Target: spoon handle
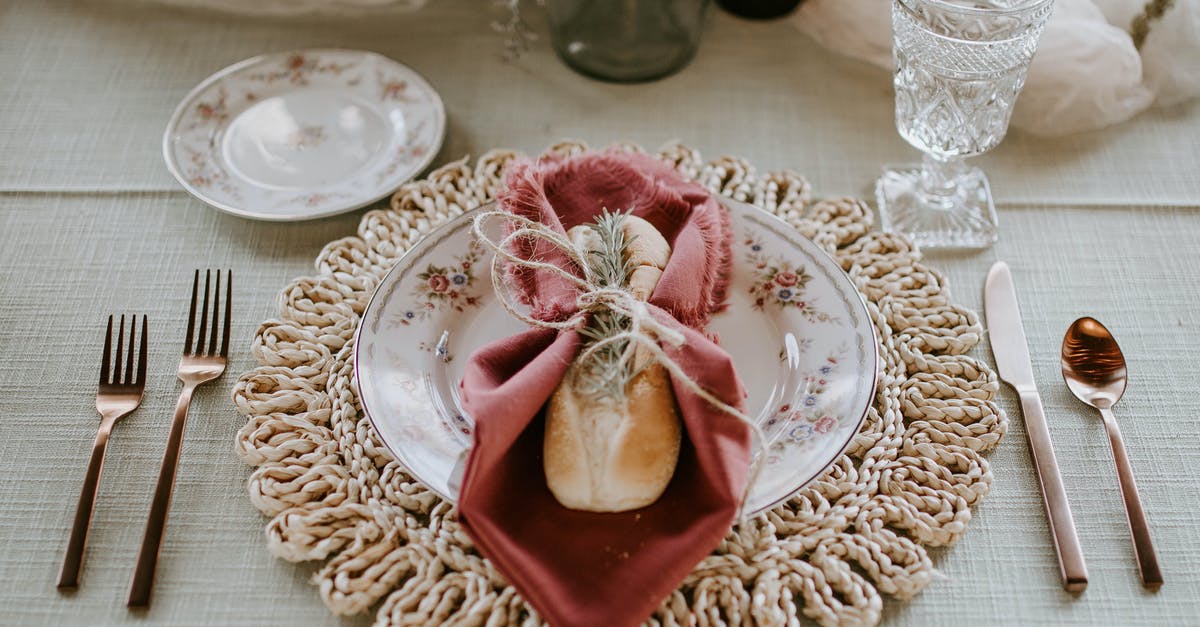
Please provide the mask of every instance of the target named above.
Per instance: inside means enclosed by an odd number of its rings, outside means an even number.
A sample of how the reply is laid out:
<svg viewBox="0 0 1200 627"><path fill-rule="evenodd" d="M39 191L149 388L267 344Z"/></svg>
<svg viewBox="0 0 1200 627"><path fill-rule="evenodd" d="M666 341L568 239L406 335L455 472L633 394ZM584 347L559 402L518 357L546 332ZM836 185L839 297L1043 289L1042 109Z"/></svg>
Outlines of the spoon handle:
<svg viewBox="0 0 1200 627"><path fill-rule="evenodd" d="M1139 570L1144 587L1157 590L1163 583L1163 577L1159 567L1148 525L1142 506L1133 473L1117 423L1110 409L1102 408L1100 411L1104 420L1114 457L1119 482L1129 525L1133 539Z"/></svg>

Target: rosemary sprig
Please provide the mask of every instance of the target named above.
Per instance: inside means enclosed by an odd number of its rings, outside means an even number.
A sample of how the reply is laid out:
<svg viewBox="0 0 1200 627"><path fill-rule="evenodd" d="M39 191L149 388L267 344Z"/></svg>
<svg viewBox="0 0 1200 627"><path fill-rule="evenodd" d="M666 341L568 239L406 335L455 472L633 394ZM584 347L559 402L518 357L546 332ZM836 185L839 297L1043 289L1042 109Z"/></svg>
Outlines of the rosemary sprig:
<svg viewBox="0 0 1200 627"><path fill-rule="evenodd" d="M622 227L624 219L633 211L613 212L605 209L589 227L598 235L601 246L599 250L589 251L587 262L598 283L604 287L626 287L632 270L627 254L627 248L632 239L627 240ZM605 346L595 353L588 363L582 365L580 372L583 391L590 394L618 397L624 394L627 385L636 373L632 363L622 363L621 358L628 345L628 340L621 340ZM594 314L580 331L585 340L583 349L596 342L612 337L629 330L630 322L628 317L612 311L601 311Z"/></svg>
<svg viewBox="0 0 1200 627"><path fill-rule="evenodd" d="M601 250L590 251L589 262L600 283L605 287L623 287L627 285L632 269L626 256L627 243L622 223L631 212L612 212L605 208L590 227L599 237L602 245Z"/></svg>

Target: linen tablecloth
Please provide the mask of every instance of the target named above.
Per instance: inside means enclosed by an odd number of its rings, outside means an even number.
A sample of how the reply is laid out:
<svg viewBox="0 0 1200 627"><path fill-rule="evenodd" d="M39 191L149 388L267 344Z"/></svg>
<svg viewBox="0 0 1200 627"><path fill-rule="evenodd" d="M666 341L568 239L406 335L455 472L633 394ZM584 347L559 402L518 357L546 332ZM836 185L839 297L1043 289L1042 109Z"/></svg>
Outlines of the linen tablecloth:
<svg viewBox="0 0 1200 627"><path fill-rule="evenodd" d="M216 213L178 188L161 162L160 136L173 107L194 84L227 64L263 52L312 47L365 48L396 58L425 75L446 101L450 130L436 164L501 146L536 152L564 136L602 145L627 139L649 147L677 138L713 157L738 154L761 168L790 168L808 177L818 195L867 194L882 164L918 156L894 132L890 80L886 72L826 53L782 22L754 23L715 13L696 60L679 75L636 87L598 83L572 73L554 57L544 36L515 64L501 61L502 36L489 28L497 10L471 0L435 0L422 12L290 20L241 18L130 2L0 2L0 477L0 605L4 624L366 624L371 616L340 619L329 614L305 579L314 568L273 559L263 544L263 519L245 497L246 468L231 450L240 421L229 400L229 388L252 363L247 348L258 322L272 315L275 294L290 278L307 273L324 242L353 233L361 212L309 223L261 224ZM929 254L929 263L947 275L956 302L978 309L985 270L997 258L1012 264L1039 383L1091 575L1090 589L1079 599L1063 593L1017 406L1007 390L1000 403L1013 417L1007 438L990 457L996 481L960 543L933 556L944 577L911 602L886 601L885 624L1195 624L1200 614L1200 526L1200 451L1195 444L1196 332L1200 317L1200 105L1155 110L1114 129L1049 141L1014 132L996 151L977 160L989 172L1000 210L1001 242L979 254ZM226 377L201 391L192 410L152 608L145 617L126 612L124 601L177 391L174 378L193 267L234 268L234 354ZM1057 356L1062 333L1073 319L1086 313L1103 321L1117 336L1130 359L1131 387L1117 409L1168 583L1156 595L1141 591L1102 423L1061 386ZM93 402L103 320L109 313L145 312L151 317L151 369L146 400L114 433L92 528L81 590L61 597L53 585L95 429ZM534 29L545 33L536 10L530 9Z"/></svg>

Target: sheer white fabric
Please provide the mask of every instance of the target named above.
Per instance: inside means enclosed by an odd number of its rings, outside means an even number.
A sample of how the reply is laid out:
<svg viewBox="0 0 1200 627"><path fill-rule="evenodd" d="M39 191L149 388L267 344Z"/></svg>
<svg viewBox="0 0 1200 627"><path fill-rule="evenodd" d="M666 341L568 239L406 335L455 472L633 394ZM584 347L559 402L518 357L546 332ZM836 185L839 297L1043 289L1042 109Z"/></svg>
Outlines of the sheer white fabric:
<svg viewBox="0 0 1200 627"><path fill-rule="evenodd" d="M1012 125L1040 135L1059 135L1100 128L1125 121L1153 104L1172 105L1200 95L1200 0L1176 0L1174 6L1152 27L1139 55L1127 30L1134 16L1140 13L1145 0L1057 0L1056 9L1044 31L1038 52L1030 66L1027 82L1013 114ZM884 67L891 68L891 0L806 0L792 19L798 28L829 49Z"/></svg>

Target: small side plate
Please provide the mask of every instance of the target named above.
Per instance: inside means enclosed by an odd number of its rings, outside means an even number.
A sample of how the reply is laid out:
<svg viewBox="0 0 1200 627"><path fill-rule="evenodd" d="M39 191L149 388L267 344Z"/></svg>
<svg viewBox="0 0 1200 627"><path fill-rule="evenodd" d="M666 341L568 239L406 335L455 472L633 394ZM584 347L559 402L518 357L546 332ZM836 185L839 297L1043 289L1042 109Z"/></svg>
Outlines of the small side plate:
<svg viewBox="0 0 1200 627"><path fill-rule="evenodd" d="M306 50L257 56L223 69L197 86L177 107L163 137L164 158L172 174L193 195L219 210L248 218L285 221L324 217L356 209L381 199L426 168L440 149L446 126L444 104L428 82L409 67L375 53L349 50Z"/></svg>

